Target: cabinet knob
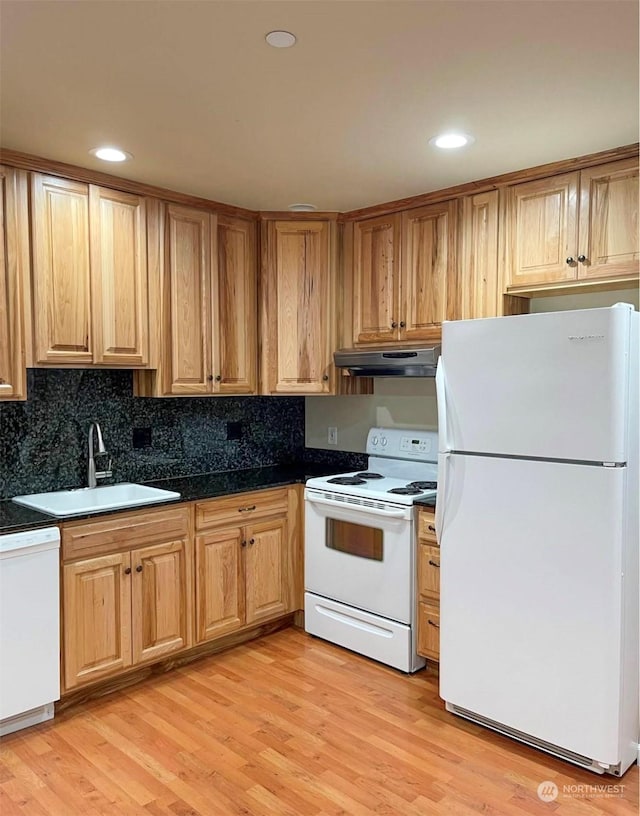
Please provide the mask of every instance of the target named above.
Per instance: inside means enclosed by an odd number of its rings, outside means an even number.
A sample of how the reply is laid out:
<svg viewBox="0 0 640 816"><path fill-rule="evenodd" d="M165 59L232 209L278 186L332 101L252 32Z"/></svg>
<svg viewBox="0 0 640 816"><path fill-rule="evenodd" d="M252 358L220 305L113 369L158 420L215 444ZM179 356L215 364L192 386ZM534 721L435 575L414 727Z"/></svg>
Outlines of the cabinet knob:
<svg viewBox="0 0 640 816"><path fill-rule="evenodd" d="M430 559L428 562L428 564L434 567L439 568L440 568L440 564Z"/></svg>
<svg viewBox="0 0 640 816"><path fill-rule="evenodd" d="M397 328L398 325L396 321L392 321L391 324L391 328Z"/></svg>
<svg viewBox="0 0 640 816"><path fill-rule="evenodd" d="M219 374L215 376L215 380L216 382L220 382L222 380L222 376Z"/></svg>
<svg viewBox="0 0 640 816"><path fill-rule="evenodd" d="M136 568L136 572L140 573L141 572L143 571L143 566L141 565L137 565Z"/></svg>
<svg viewBox="0 0 640 816"><path fill-rule="evenodd" d="M328 374L324 374L322 378L323 381L325 382L329 380L329 376Z"/></svg>
<svg viewBox="0 0 640 816"><path fill-rule="evenodd" d="M578 260L580 263L584 263L587 261L587 257L583 254L582 254L578 256Z"/></svg>
<svg viewBox="0 0 640 816"><path fill-rule="evenodd" d="M573 256L570 256L566 258L566 262L568 265L572 265L575 264L575 260Z"/></svg>
<svg viewBox="0 0 640 816"><path fill-rule="evenodd" d="M246 540L242 540L241 543L241 547L245 547L247 546L247 542Z"/></svg>
<svg viewBox="0 0 640 816"><path fill-rule="evenodd" d="M399 325L401 329L402 329L406 327L406 323L405 321L401 321Z"/></svg>
<svg viewBox="0 0 640 816"><path fill-rule="evenodd" d="M127 575L131 574L132 571L130 567L128 567L124 569L124 574Z"/></svg>
<svg viewBox="0 0 640 816"><path fill-rule="evenodd" d="M250 546L253 546L255 543L255 539L253 538L251 538L248 543L249 543Z"/></svg>
<svg viewBox="0 0 640 816"><path fill-rule="evenodd" d="M210 375L207 375L207 381L212 382L214 378L212 374L208 374Z"/></svg>

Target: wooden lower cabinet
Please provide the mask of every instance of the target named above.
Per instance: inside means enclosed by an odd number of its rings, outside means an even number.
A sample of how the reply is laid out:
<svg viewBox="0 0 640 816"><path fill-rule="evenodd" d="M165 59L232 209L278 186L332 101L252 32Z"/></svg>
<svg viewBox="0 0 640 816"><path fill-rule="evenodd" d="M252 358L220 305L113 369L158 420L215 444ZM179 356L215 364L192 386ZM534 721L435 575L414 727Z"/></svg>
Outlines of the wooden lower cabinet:
<svg viewBox="0 0 640 816"><path fill-rule="evenodd" d="M207 501L196 504L196 632L199 643L242 628L276 618L301 607L299 588L302 560L300 556L299 491L297 486ZM240 523L230 524L230 518L237 518Z"/></svg>
<svg viewBox="0 0 640 816"><path fill-rule="evenodd" d="M417 583L418 589L418 608L417 612L418 640L418 654L435 661L439 661L439 637L440 621L439 608L440 586L440 551L436 537L434 512L428 509L422 508L418 512L418 553L417 557L418 571Z"/></svg>
<svg viewBox="0 0 640 816"><path fill-rule="evenodd" d="M73 558L75 553L86 553L90 546L98 550L117 550L64 563L62 572L64 668L63 681L65 691L114 675L139 664L147 663L191 646L191 545L189 537L189 508L170 510L149 511L72 524L63 528L63 557ZM171 524L179 528L181 521L183 529L181 537L163 535L156 528ZM131 549L132 543L141 545Z"/></svg>

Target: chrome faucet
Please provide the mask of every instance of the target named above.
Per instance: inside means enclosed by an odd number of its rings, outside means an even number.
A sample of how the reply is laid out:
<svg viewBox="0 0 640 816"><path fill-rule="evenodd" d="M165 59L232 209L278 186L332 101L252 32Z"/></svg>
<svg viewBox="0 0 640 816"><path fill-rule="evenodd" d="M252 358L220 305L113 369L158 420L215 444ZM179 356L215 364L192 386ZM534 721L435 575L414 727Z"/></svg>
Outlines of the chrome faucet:
<svg viewBox="0 0 640 816"><path fill-rule="evenodd" d="M112 463L110 458L107 470L96 472L94 453L94 429L97 436L97 455L106 454L107 452L104 444L100 426L97 422L93 422L90 426L88 440L88 488L95 488L97 485L97 480L111 477L112 473L111 467Z"/></svg>

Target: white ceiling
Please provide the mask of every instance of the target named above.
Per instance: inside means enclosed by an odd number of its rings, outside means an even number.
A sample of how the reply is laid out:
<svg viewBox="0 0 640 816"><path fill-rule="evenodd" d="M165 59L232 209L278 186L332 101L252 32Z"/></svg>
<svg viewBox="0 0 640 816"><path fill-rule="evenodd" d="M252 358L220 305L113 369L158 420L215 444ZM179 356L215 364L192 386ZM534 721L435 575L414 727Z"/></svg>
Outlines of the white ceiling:
<svg viewBox="0 0 640 816"><path fill-rule="evenodd" d="M3 146L254 209L283 209L293 202L311 202L323 210L348 210L531 166L638 141L638 3L621 0L549 0L465 1L341 0L274 2L270 0L140 0L0 1L0 135ZM476 143L458 152L443 153L427 145L428 137L454 127L474 134ZM116 143L136 156L130 163L113 166L90 157L87 150L104 143ZM279 27L294 32L299 40L291 50L267 47L264 34Z"/></svg>

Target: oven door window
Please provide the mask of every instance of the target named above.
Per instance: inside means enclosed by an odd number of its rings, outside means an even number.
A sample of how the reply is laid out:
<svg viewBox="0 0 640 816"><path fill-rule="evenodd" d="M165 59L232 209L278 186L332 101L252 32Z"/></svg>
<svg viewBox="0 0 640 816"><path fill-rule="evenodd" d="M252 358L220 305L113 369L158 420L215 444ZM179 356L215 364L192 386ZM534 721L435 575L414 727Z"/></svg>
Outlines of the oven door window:
<svg viewBox="0 0 640 816"><path fill-rule="evenodd" d="M373 527L335 519L326 518L326 536L325 543L327 547L350 555L376 561L383 561L383 530Z"/></svg>

